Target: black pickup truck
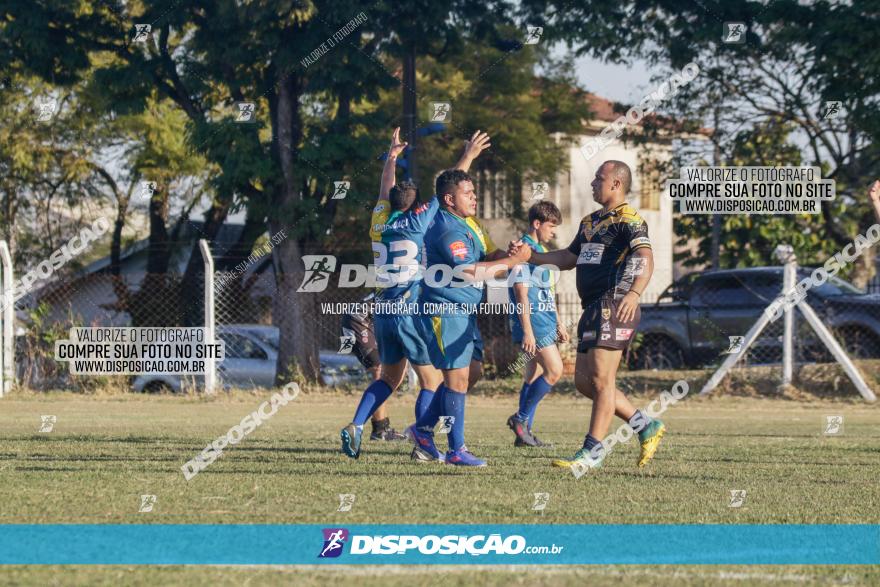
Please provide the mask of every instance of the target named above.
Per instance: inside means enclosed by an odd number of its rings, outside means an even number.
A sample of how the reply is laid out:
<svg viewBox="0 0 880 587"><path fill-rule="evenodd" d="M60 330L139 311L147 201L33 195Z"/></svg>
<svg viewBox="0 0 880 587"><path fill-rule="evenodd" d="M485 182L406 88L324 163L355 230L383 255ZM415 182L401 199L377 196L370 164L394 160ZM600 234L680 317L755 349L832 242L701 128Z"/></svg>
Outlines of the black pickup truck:
<svg viewBox="0 0 880 587"><path fill-rule="evenodd" d="M730 347L730 336L744 336L782 289L782 267L760 267L756 268L711 271L688 275L669 286L655 304L643 304L638 336L628 359L629 367L635 369L672 369L686 367L698 367L719 362ZM880 294L866 294L843 280L833 276L828 282L809 290L806 300L852 358L880 358ZM783 322L781 318L768 325L750 350L748 360L754 363L772 363L781 361ZM800 313L796 312L795 349L797 361L826 361L830 356ZM810 274L810 269L799 269L797 279L801 280Z"/></svg>

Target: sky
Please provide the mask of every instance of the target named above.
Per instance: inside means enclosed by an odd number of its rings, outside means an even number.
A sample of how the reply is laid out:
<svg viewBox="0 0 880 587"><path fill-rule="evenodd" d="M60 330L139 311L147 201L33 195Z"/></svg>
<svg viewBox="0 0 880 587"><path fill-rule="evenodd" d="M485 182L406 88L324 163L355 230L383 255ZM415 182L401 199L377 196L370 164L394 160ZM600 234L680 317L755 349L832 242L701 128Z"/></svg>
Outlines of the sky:
<svg viewBox="0 0 880 587"><path fill-rule="evenodd" d="M575 72L580 85L584 89L604 98L614 101L628 103L638 102L643 96L651 91L650 80L652 73L645 62L637 61L631 66L616 64L609 64L593 57L585 56L575 60Z"/></svg>

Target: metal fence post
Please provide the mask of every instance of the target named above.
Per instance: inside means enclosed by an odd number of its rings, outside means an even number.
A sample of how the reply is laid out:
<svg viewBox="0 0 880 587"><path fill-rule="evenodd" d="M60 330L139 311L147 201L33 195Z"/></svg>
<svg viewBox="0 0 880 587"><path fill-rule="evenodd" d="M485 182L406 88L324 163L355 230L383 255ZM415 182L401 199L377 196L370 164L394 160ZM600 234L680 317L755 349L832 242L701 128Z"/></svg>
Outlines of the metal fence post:
<svg viewBox="0 0 880 587"><path fill-rule="evenodd" d="M790 385L793 379L794 348L793 344L794 334L794 321L795 315L794 308L786 306L784 317L783 350L783 367L782 386ZM778 245L775 251L777 258L784 263L783 272L783 295L795 288L797 264L793 249L790 245Z"/></svg>
<svg viewBox="0 0 880 587"><path fill-rule="evenodd" d="M15 381L16 373L14 359L14 349L15 345L14 334L14 316L15 318L13 291L13 268L11 255L6 241L0 241L0 264L2 264L2 285L0 285L0 299L3 303L2 326L2 364L2 385L0 385L0 398L11 389Z"/></svg>
<svg viewBox="0 0 880 587"><path fill-rule="evenodd" d="M215 318L214 295L214 261L208 243L205 239L199 239L199 247L204 263L204 323L206 344L212 346L215 342ZM216 378L215 360L212 356L206 359L204 380L206 393L211 394L215 392Z"/></svg>

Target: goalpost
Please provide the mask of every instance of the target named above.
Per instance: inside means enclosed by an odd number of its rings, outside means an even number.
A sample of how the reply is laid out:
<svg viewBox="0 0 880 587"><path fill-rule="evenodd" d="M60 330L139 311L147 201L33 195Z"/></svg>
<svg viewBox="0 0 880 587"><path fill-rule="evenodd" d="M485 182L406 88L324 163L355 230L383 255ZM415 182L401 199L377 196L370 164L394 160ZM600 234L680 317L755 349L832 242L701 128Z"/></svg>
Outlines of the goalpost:
<svg viewBox="0 0 880 587"><path fill-rule="evenodd" d="M855 366L837 341L812 308L803 299L793 306L784 307L783 364L782 385L789 385L793 379L794 347L794 308L800 311L821 341L831 353L835 360L840 364L859 392L866 400L872 402L876 400L876 396L868 386ZM772 321L772 312L765 311L749 330L739 351L728 355L721 365L703 387L699 395L706 395L712 392L739 359L757 339L764 329ZM774 253L783 263L783 283L782 296L786 295L793 290L796 282L797 261L791 245L779 245Z"/></svg>

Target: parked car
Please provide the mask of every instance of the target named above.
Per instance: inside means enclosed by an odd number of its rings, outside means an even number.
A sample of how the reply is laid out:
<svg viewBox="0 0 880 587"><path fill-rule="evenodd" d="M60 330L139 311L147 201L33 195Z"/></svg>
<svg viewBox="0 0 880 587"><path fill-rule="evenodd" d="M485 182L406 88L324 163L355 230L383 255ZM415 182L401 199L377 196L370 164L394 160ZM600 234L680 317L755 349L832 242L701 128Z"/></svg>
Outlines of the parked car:
<svg viewBox="0 0 880 587"><path fill-rule="evenodd" d="M690 275L670 285L655 304L643 304L637 345L629 355L629 366L634 369L645 368L670 369L701 366L714 362L729 348L729 336L744 336L768 306L782 292L782 267L759 267L744 269L710 271ZM831 277L825 284L809 290L806 300L823 322L835 335L849 355L855 358L880 358L880 295L865 293L842 279ZM783 319L767 326L750 350L750 361L767 363L781 361L782 342L781 337ZM796 342L799 360L824 360L830 356L802 317L797 313ZM797 280L808 276L812 269L800 268Z"/></svg>
<svg viewBox="0 0 880 587"><path fill-rule="evenodd" d="M216 365L218 382L224 389L235 387L273 387L275 382L279 336L278 327L246 324L221 326L216 328L216 337L225 342L225 359ZM321 375L325 385L333 387L341 385L367 383L369 378L354 355L341 355L333 351L322 350L319 354ZM133 389L138 392L179 391L184 387L184 379L190 380L199 387L204 385L204 376L188 376L159 374L138 375L133 381Z"/></svg>

